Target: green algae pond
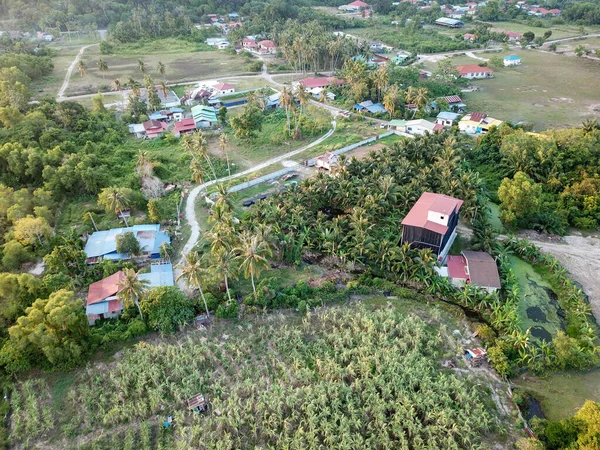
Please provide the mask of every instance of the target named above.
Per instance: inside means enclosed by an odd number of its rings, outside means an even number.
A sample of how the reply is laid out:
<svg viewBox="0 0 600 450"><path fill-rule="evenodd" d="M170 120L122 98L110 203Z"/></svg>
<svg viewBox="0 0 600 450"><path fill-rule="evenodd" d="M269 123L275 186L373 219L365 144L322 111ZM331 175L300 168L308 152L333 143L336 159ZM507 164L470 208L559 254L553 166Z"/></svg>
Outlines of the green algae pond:
<svg viewBox="0 0 600 450"><path fill-rule="evenodd" d="M564 314L559 304L557 296L552 289L550 284L538 273L532 265L515 256L510 256L510 263L519 282L521 300L519 306L522 330L531 329L531 336L535 339L550 342L557 332L565 329Z"/></svg>

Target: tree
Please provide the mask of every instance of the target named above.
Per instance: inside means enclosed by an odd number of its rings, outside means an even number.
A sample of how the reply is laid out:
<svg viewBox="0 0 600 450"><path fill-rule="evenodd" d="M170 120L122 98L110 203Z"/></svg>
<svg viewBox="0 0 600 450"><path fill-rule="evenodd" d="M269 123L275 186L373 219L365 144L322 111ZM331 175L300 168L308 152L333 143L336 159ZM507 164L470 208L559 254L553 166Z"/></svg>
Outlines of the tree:
<svg viewBox="0 0 600 450"><path fill-rule="evenodd" d="M18 319L16 325L9 329L10 341L19 349L33 357L42 356L54 367L70 367L81 362L87 349L85 340L89 332L89 328L82 301L76 298L74 293L63 289L51 294L48 299L38 299L30 307L25 310L25 315Z"/></svg>
<svg viewBox="0 0 600 450"><path fill-rule="evenodd" d="M95 113L102 113L106 112L106 109L104 105L104 98L102 94L98 93L92 97L92 111Z"/></svg>
<svg viewBox="0 0 600 450"><path fill-rule="evenodd" d="M250 276L255 300L256 296L255 277L259 276L261 270L269 267L268 257L272 256L272 251L266 239L262 236L257 234L253 235L249 233L244 233L241 237L241 242L239 247L233 249L233 252L237 254L237 259L239 263L239 267L243 272L246 279Z"/></svg>
<svg viewBox="0 0 600 450"><path fill-rule="evenodd" d="M62 273L69 276L74 276L81 275L85 273L86 266L85 262L86 258L86 254L81 246L81 240L69 241L61 245L57 245L52 251L44 257L45 267L45 273L52 274Z"/></svg>
<svg viewBox="0 0 600 450"><path fill-rule="evenodd" d="M226 134L222 133L219 138L219 142L221 153L225 156L227 164L228 174L231 177L230 164L228 156L228 139Z"/></svg>
<svg viewBox="0 0 600 450"><path fill-rule="evenodd" d="M157 66L157 71L164 79L166 72L166 68L165 64L161 61L158 61Z"/></svg>
<svg viewBox="0 0 600 450"><path fill-rule="evenodd" d="M131 198L133 194L132 190L128 188L113 187L109 187L103 189L98 196L98 204L104 207L107 213L110 212L114 212L117 216L121 215L124 220L127 227L128 227L128 223L126 217L120 213L129 207L131 202Z"/></svg>
<svg viewBox="0 0 600 450"><path fill-rule="evenodd" d="M165 286L152 289L149 292L146 299L141 303L141 307L147 318L148 326L152 329L160 330L161 332L172 333L186 323L190 322L195 316L193 301L184 294L175 286Z"/></svg>
<svg viewBox="0 0 600 450"><path fill-rule="evenodd" d="M202 282L203 278L206 274L206 266L197 252L193 251L188 254L183 254L183 262L181 268L182 269L181 274L177 277L177 281L183 278L190 287L196 287L199 291L205 307L207 317L210 317L206 299L202 287Z"/></svg>
<svg viewBox="0 0 600 450"><path fill-rule="evenodd" d="M105 78L105 74L109 69L108 65L106 63L103 58L100 58L97 63L98 69L102 74L103 78L104 80Z"/></svg>
<svg viewBox="0 0 600 450"><path fill-rule="evenodd" d="M122 233L116 236L116 251L121 254L128 255L132 257L138 256L142 253L142 249L139 242L133 233L128 231L129 232Z"/></svg>
<svg viewBox="0 0 600 450"><path fill-rule="evenodd" d="M396 114L398 107L402 100L402 93L399 87L394 84L387 89L383 98L383 105L388 112L392 119Z"/></svg>
<svg viewBox="0 0 600 450"><path fill-rule="evenodd" d="M152 110L156 111L160 109L161 107L161 101L156 91L153 87L149 87L151 88L147 89L148 93L148 102Z"/></svg>
<svg viewBox="0 0 600 450"><path fill-rule="evenodd" d="M499 56L491 56L489 60L489 65L496 68L500 68L504 66L503 58Z"/></svg>
<svg viewBox="0 0 600 450"><path fill-rule="evenodd" d="M123 301L125 308L134 303L138 309L141 319L144 320L141 308L139 302L145 298L146 293L149 282L148 280L140 280L135 270L130 268L123 269L123 279L118 284L120 290L117 295L120 300Z"/></svg>
<svg viewBox="0 0 600 450"><path fill-rule="evenodd" d="M229 279L235 275L234 266L234 256L232 252L223 248L218 251L213 253L212 257L215 259L215 265L214 267L215 273L219 274L224 278L225 287L229 302L232 302L229 286Z"/></svg>
<svg viewBox="0 0 600 450"><path fill-rule="evenodd" d="M498 190L498 196L501 202L501 209L500 216L503 222L510 225L515 225L521 223L526 224L525 220L530 218L539 211L542 189L542 185L534 183L532 179L522 172L517 172L512 179L504 178Z"/></svg>
<svg viewBox="0 0 600 450"><path fill-rule="evenodd" d="M14 231L15 239L21 243L27 245L34 245L37 243L42 246L43 240L51 236L53 232L52 228L44 218L28 215L28 216L17 221L14 225Z"/></svg>
<svg viewBox="0 0 600 450"><path fill-rule="evenodd" d="M87 74L87 67L86 63L82 60L80 60L77 67L81 77L82 77Z"/></svg>
<svg viewBox="0 0 600 450"><path fill-rule="evenodd" d="M600 448L600 402L595 402L587 399L584 404L575 415L574 418L579 424L580 431L577 439L577 443L580 449L587 449Z"/></svg>
<svg viewBox="0 0 600 450"><path fill-rule="evenodd" d="M529 31L523 33L523 39L526 43L530 43L531 42L535 39L535 35L533 32Z"/></svg>
<svg viewBox="0 0 600 450"><path fill-rule="evenodd" d="M557 44L555 43L551 43L548 47L550 51L555 52L557 49Z"/></svg>
<svg viewBox="0 0 600 450"><path fill-rule="evenodd" d="M11 240L6 242L2 248L2 264L6 269L11 270L15 270L19 269L22 264L30 260L31 260L32 256L24 246L19 242L15 240Z"/></svg>
<svg viewBox="0 0 600 450"><path fill-rule="evenodd" d="M222 126L225 126L227 123L227 115L228 111L226 106L221 106L218 111L218 116L220 123L221 121Z"/></svg>
<svg viewBox="0 0 600 450"><path fill-rule="evenodd" d="M549 39L552 35L552 30L549 30L545 31L543 35L543 39L545 40Z"/></svg>
<svg viewBox="0 0 600 450"><path fill-rule="evenodd" d="M584 46L580 44L575 48L574 52L576 56L581 57L585 54L585 48Z"/></svg>
<svg viewBox="0 0 600 450"><path fill-rule="evenodd" d="M293 105L293 98L291 94L285 86L281 90L280 103L281 107L283 107L286 114L287 132L289 137L291 134L291 128L290 115L291 109Z"/></svg>
<svg viewBox="0 0 600 450"><path fill-rule="evenodd" d="M256 136L257 132L261 130L264 115L262 110L256 106L248 104L243 114L230 118L230 123L236 135L242 138L248 138Z"/></svg>
<svg viewBox="0 0 600 450"><path fill-rule="evenodd" d="M147 69L145 64L143 60L142 59L138 59L137 64L138 69L142 74L146 74Z"/></svg>

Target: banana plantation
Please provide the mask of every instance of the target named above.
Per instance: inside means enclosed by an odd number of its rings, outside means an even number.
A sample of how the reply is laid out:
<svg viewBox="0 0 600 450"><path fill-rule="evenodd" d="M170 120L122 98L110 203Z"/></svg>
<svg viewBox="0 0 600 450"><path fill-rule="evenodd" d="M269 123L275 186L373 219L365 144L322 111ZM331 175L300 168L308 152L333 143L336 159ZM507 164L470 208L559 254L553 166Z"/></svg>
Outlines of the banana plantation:
<svg viewBox="0 0 600 450"><path fill-rule="evenodd" d="M339 449L477 449L487 438L497 441L506 428L489 391L480 380L464 370L442 369L442 358L457 357L463 351L440 319L427 324L421 317L403 314L390 305L378 309L359 303L342 308L323 308L304 316L279 314L246 321L241 324L226 323L207 331L190 332L178 340L150 344L145 342L127 350L111 365L100 364L81 372L63 399L52 398L45 383L37 380L21 383L12 395L19 399L12 436L14 441L45 448L128 449L165 448L239 449L243 448L296 449L318 448ZM207 414L187 411L186 399L200 392L204 394L210 406ZM167 429L161 425L168 415L173 417L172 426Z"/></svg>

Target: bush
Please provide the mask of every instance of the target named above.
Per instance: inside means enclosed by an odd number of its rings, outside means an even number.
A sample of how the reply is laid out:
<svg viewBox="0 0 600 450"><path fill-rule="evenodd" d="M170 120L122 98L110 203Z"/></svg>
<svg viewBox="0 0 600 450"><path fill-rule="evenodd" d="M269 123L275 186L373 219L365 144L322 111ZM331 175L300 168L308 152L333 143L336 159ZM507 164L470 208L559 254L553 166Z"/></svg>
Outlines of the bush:
<svg viewBox="0 0 600 450"><path fill-rule="evenodd" d="M101 41L99 46L100 52L102 55L111 54L114 52L114 45L110 43L107 41Z"/></svg>
<svg viewBox="0 0 600 450"><path fill-rule="evenodd" d="M237 318L238 311L239 307L238 303L234 300L226 302L219 305L216 311L216 317L221 318Z"/></svg>
<svg viewBox="0 0 600 450"><path fill-rule="evenodd" d="M168 333L172 333L177 330L180 326L192 320L195 315L194 306L194 301L181 292L176 286L171 286L167 287L161 287L152 289L147 298L139 304L146 317L149 328Z"/></svg>

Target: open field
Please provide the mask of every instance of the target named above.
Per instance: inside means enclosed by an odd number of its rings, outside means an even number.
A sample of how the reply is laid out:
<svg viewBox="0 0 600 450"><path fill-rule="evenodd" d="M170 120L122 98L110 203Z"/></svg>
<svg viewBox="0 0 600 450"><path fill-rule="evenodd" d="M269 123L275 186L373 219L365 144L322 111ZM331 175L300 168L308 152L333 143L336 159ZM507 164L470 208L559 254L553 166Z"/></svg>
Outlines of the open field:
<svg viewBox="0 0 600 450"><path fill-rule="evenodd" d="M600 62L579 58L563 56L545 52L526 50L512 52L521 57L523 62L521 66L507 68L495 69L494 79L472 81L479 88L478 92L461 94L470 111L481 111L502 120L531 123L537 132L550 128L566 128L580 125L586 119L600 116L600 90L597 85ZM453 64L478 64L477 60L463 56L453 58ZM495 55L505 56L505 53L481 53L477 56L488 58ZM431 64L425 67L431 68L435 65Z"/></svg>
<svg viewBox="0 0 600 450"><path fill-rule="evenodd" d="M462 358L463 338L450 332L457 328L464 337L470 332L448 309L419 302L416 295L409 291L391 304L384 298L367 298L362 302L345 303L344 308L322 308L305 317L291 313L252 317L241 322L217 320L207 329L190 330L171 338L152 337L77 372L59 376L51 375L19 383L11 395L11 439L18 447L58 449L235 448L311 448L315 446L334 449L368 448L371 441L389 442L389 448L407 448L427 444L432 448L470 448L483 441L485 447L493 441L509 449L514 438L502 430L511 429L504 384L483 369L467 370ZM187 409L186 398L202 392L210 406L207 412L195 414ZM457 363L459 370L440 370L440 363L449 358ZM173 415L173 426L167 430L162 422ZM309 297L306 302L320 304L322 299ZM441 416L427 414L433 407Z"/></svg>
<svg viewBox="0 0 600 450"><path fill-rule="evenodd" d="M493 29L498 30L517 32L522 34L529 31L535 34L535 36L543 36L546 31L551 30L552 34L549 40L567 38L582 35L580 26L570 24L556 25L551 24L550 21L543 21L548 24L548 27L534 27L529 25L513 22L487 22ZM600 27L596 26L587 26L582 28L585 34L593 33L600 31ZM467 24L464 28L470 28Z"/></svg>
<svg viewBox="0 0 600 450"><path fill-rule="evenodd" d="M196 44L168 45L173 40L165 40L169 42L157 41L137 46L133 44L115 50L113 55L101 55L98 46L87 48L81 58L87 67L87 73L82 77L76 67L72 75L66 95L77 95L110 90L113 80L117 78L124 82L131 77L141 82L144 76L138 68L138 59L142 59L147 67L147 73L158 82L164 78L155 70L160 60L166 65L165 79L170 83L176 83L236 75L248 72L246 65L253 60L221 51L209 50L205 51ZM55 66L54 73L36 87L44 90L43 95L56 95L68 68L78 51L77 47L57 47L59 54L52 60ZM97 64L101 57L106 63L109 69L104 74L99 71Z"/></svg>
<svg viewBox="0 0 600 450"><path fill-rule="evenodd" d="M579 372L556 373L543 378L539 378L525 380L518 378L514 380L515 384L529 392L540 402L544 413L549 420L558 420L570 417L581 407L586 400L600 401L600 369L595 369L584 373Z"/></svg>

